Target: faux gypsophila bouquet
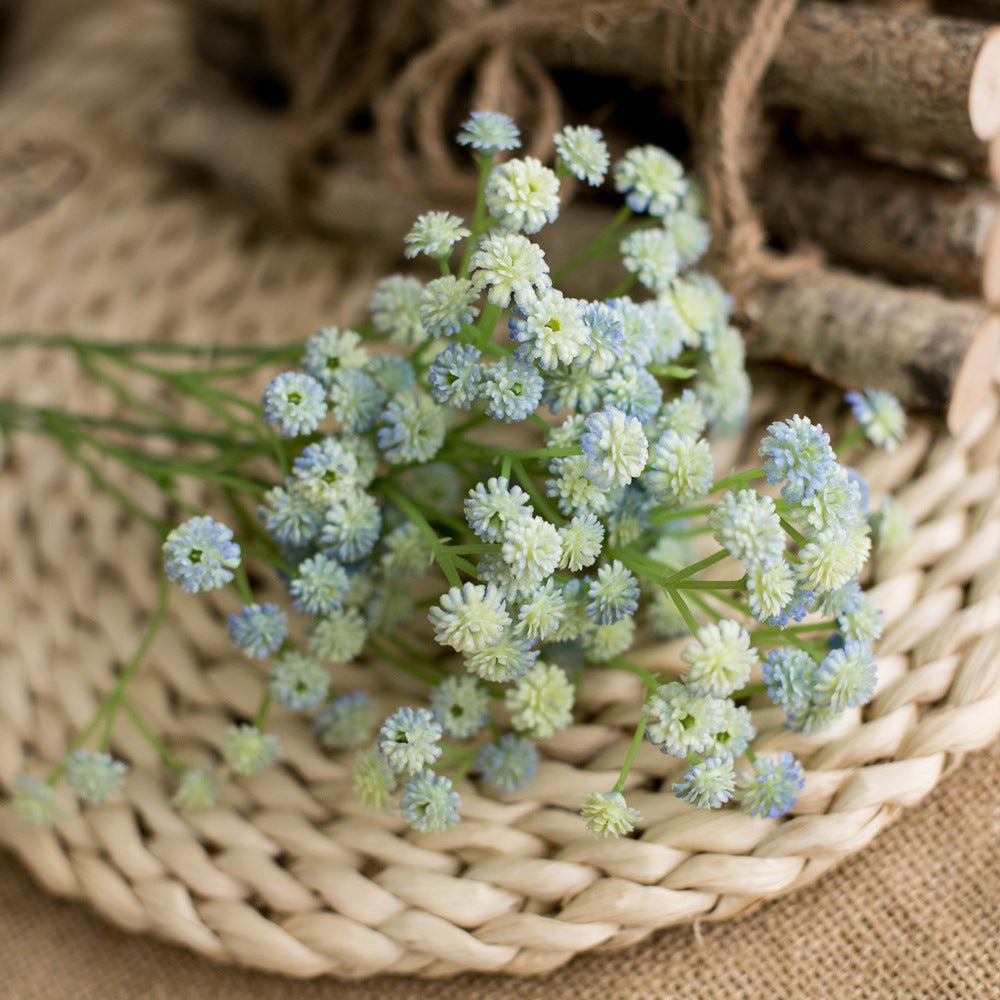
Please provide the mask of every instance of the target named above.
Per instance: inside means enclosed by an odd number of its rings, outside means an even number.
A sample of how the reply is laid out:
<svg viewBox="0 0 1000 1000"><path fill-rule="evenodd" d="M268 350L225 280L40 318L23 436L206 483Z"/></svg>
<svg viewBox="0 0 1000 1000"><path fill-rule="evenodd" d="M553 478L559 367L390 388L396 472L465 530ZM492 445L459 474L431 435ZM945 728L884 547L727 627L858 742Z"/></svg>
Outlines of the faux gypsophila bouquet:
<svg viewBox="0 0 1000 1000"><path fill-rule="evenodd" d="M188 593L233 586L243 607L228 620L231 641L250 658L272 658L264 697L255 716L229 728L221 747L226 766L237 775L256 775L282 756L267 723L272 704L311 714L317 740L330 751L355 747L354 788L366 806L397 809L414 830L439 831L460 819L456 779L472 774L496 793L513 793L530 783L539 756L535 744L570 726L581 674L590 669L627 671L640 677L647 692L616 784L583 795L582 816L595 836L626 835L639 817L622 792L643 739L689 765L672 791L700 809L737 801L751 814L776 817L790 811L803 784L803 769L790 753L757 757L748 699L766 692L796 730L813 733L870 699L877 679L871 645L881 633L881 613L857 583L871 546L865 483L838 459L823 429L799 414L772 424L760 445L761 467L718 477L706 434L734 429L743 421L750 392L740 334L729 324L729 299L713 278L690 270L707 248L708 232L678 161L652 145L632 150L614 167L614 184L627 203L593 245L555 274L531 236L558 217L563 178L601 184L609 165L608 149L596 128L566 127L554 138L559 156L553 170L532 158L496 160L519 145L519 130L504 114L474 113L457 137L478 159L481 184L471 224L445 211L422 214L406 238L406 256L430 258L441 271L432 281L397 275L378 283L370 323L355 330L323 328L305 343L300 370L281 372L266 387L255 456L270 449L281 473L278 484L241 480L259 508L259 523L245 522L254 555L279 572L305 638L293 638L288 609L256 600L232 529L200 514L170 531L162 550L167 578ZM117 790L126 767L105 752L111 719L123 707L179 777L174 802L184 810L210 805L219 791L213 767L184 767L140 719L126 693L142 649L48 784L25 781L17 803L27 819L48 819L56 808L51 786L61 774L79 797L96 802ZM368 691L331 691L328 663L385 662L428 686L427 702L401 706L382 719ZM608 299L584 301L560 293L555 278L617 246L626 273ZM903 435L904 417L893 397L872 390L849 399L866 436L890 450ZM687 636L682 677L668 680L628 657L640 628L667 637ZM906 518L891 506L876 519L888 539ZM723 580L708 572L725 561L740 568ZM165 587L144 648L164 616ZM101 724L104 736L96 752L85 745ZM235 472L218 485L231 492L242 484Z"/></svg>

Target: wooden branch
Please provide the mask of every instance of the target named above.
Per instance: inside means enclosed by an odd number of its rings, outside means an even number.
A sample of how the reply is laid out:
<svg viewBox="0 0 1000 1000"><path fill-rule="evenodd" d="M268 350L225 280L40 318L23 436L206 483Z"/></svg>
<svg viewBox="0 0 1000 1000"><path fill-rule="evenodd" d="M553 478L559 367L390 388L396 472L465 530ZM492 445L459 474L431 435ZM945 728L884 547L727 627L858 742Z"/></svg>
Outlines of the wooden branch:
<svg viewBox="0 0 1000 1000"><path fill-rule="evenodd" d="M877 280L831 270L821 270L790 281L762 284L755 293L756 323L748 344L748 357L760 359L778 359L801 366L845 386L873 386L894 392L906 405L944 412L950 429L957 434L965 427L987 395L1000 352L1000 320L978 300L950 300L930 291L896 288Z"/></svg>
<svg viewBox="0 0 1000 1000"><path fill-rule="evenodd" d="M978 22L898 13L890 9L811 1L802 4L790 21L762 89L762 99L768 104L802 111L814 126L837 134L897 143L924 151L952 155L976 162L982 159L982 142L1000 132L1000 31ZM546 65L663 84L662 45L667 33L677 30L671 20L688 16L681 7L667 6L644 23L615 24L594 35L584 26L541 41L534 50Z"/></svg>
<svg viewBox="0 0 1000 1000"><path fill-rule="evenodd" d="M985 263L996 269L1000 229L995 224L1000 197L990 185L976 182L958 183L852 157L815 154L799 157L780 152L765 162L755 187L768 229L792 246L806 241L818 244L835 259L909 283L926 283L960 295L981 295L986 284Z"/></svg>

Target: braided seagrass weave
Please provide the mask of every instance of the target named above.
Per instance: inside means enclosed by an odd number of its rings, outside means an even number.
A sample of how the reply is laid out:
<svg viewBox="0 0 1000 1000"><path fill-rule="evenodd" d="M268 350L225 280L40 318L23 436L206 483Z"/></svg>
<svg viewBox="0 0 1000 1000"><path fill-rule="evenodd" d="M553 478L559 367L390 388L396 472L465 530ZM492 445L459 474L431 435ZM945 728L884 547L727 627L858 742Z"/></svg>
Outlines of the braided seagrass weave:
<svg viewBox="0 0 1000 1000"><path fill-rule="evenodd" d="M149 747L124 723L113 732L113 751L133 764L122 795L106 804L67 814L52 830L27 829L4 801L18 773L41 774L58 759L136 646L156 590L157 540L44 441L3 442L0 495L0 837L53 893L85 900L116 924L166 937L209 956L299 976L408 972L431 976L471 969L531 974L553 969L584 949L624 947L659 928L700 919L723 919L811 881L858 849L931 788L961 753L990 743L1000 727L1000 384L960 438L949 438L936 424L916 421L903 447L862 467L876 505L886 492L896 492L918 524L903 550L876 561L874 597L887 613L875 699L811 738L787 731L773 707L754 711L758 748L794 750L807 769L805 788L791 817L762 821L728 810L700 813L659 788L674 779L678 762L644 746L629 777L629 801L644 815L635 839L595 842L577 814L580 793L612 786L640 696L635 678L611 672L587 679L576 724L546 743L538 775L526 791L498 800L462 783L463 822L441 834L414 834L393 816L367 812L348 794L349 760L320 753L301 718L277 716L285 761L256 779L226 781L221 806L182 818L169 806L170 783ZM157 167L122 158L73 107L82 81L42 77L15 96L23 107L49 107L48 132L6 129L0 159L28 192L0 242L0 300L3 327L196 342L300 338L320 322L356 318L385 262L304 236L254 231L235 210L176 188ZM221 605L178 599L132 690L139 708L185 760L215 756L230 719L253 713L261 683L225 639ZM26 352L4 358L0 395L100 412L114 408L79 380L69 359ZM718 457L719 467L751 462L762 423L800 411L820 420L834 435L843 412L835 396L762 377L746 442L727 442ZM634 658L665 673L680 668L677 644L647 644ZM381 683L374 666L342 668L345 687ZM34 190L37 211L23 211Z"/></svg>

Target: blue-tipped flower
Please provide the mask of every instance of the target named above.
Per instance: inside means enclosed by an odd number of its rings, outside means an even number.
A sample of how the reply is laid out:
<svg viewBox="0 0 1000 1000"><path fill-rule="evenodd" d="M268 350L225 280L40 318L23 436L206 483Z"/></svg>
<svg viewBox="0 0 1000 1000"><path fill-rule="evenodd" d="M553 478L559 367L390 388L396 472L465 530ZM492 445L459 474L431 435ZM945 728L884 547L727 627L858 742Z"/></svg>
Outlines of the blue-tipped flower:
<svg viewBox="0 0 1000 1000"><path fill-rule="evenodd" d="M562 544L562 552L559 567L576 572L593 564L601 553L606 530L593 513L574 516L569 523L558 530Z"/></svg>
<svg viewBox="0 0 1000 1000"><path fill-rule="evenodd" d="M587 475L598 486L603 489L626 485L644 471L648 454L648 443L639 420L613 407L609 407L588 417L580 442L583 453L589 460Z"/></svg>
<svg viewBox="0 0 1000 1000"><path fill-rule="evenodd" d="M407 258L412 258L422 253L436 259L444 259L449 256L455 243L471 235L471 231L464 226L464 220L448 211L433 211L420 215L409 232L404 238L406 246L404 253Z"/></svg>
<svg viewBox="0 0 1000 1000"><path fill-rule="evenodd" d="M463 409L469 409L478 399L484 371L480 362L481 352L473 346L455 343L450 345L437 355L430 367L427 375L433 396L439 403Z"/></svg>
<svg viewBox="0 0 1000 1000"><path fill-rule="evenodd" d="M196 516L172 530L168 535L163 546L164 567L167 577L189 594L220 588L230 582L241 560L241 548L233 539L233 532L228 527L208 516Z"/></svg>
<svg viewBox="0 0 1000 1000"><path fill-rule="evenodd" d="M532 648L532 641L515 637L508 632L495 642L466 656L465 665L469 671L488 681L500 683L516 680L525 675L538 659L540 651Z"/></svg>
<svg viewBox="0 0 1000 1000"><path fill-rule="evenodd" d="M338 561L322 553L317 554L299 563L297 576L289 583L289 590L294 599L293 605L296 609L307 614L316 615L326 614L339 608L343 602L349 588L349 580L346 570Z"/></svg>
<svg viewBox="0 0 1000 1000"><path fill-rule="evenodd" d="M639 588L635 576L616 558L612 563L599 567L596 580L590 583L587 593L588 598L587 615L597 623L603 625L611 624L634 614L638 606Z"/></svg>
<svg viewBox="0 0 1000 1000"><path fill-rule="evenodd" d="M748 568L771 569L783 560L785 535L772 498L758 495L754 490L745 489L734 493L728 492L718 501L708 517L713 536L720 545Z"/></svg>
<svg viewBox="0 0 1000 1000"><path fill-rule="evenodd" d="M17 775L16 780L16 790L13 797L13 809L23 822L33 826L44 826L52 823L63 813L63 807L56 795L54 788L46 783L37 781L24 775Z"/></svg>
<svg viewBox="0 0 1000 1000"><path fill-rule="evenodd" d="M481 774L485 784L502 793L513 793L527 786L537 770L538 752L533 742L527 738L519 737L512 733L507 733L500 738L499 742L483 747L476 760L475 767Z"/></svg>
<svg viewBox="0 0 1000 1000"><path fill-rule="evenodd" d="M282 437L294 437L314 433L327 412L327 403L323 384L311 376L301 372L284 372L275 377L265 389L262 400L264 409L263 416L265 423L275 428Z"/></svg>
<svg viewBox="0 0 1000 1000"><path fill-rule="evenodd" d="M709 809L718 808L731 798L735 788L736 776L731 757L710 757L692 765L684 774L682 781L672 784L671 788L679 798L690 803L698 809Z"/></svg>
<svg viewBox="0 0 1000 1000"><path fill-rule="evenodd" d="M404 783L400 800L400 811L409 826L418 831L428 833L441 832L459 821L458 809L461 802L459 795L454 791L451 779L425 769L420 773L409 777Z"/></svg>
<svg viewBox="0 0 1000 1000"><path fill-rule="evenodd" d="M636 823L641 820L641 814L635 809L628 806L624 797L620 792L614 791L606 793L583 793L581 815L588 829L596 839L622 836L632 831Z"/></svg>
<svg viewBox="0 0 1000 1000"><path fill-rule="evenodd" d="M368 808L388 810L391 804L391 796L395 788L397 779L384 760L376 746L368 751L356 755L353 768L353 788L360 801Z"/></svg>
<svg viewBox="0 0 1000 1000"><path fill-rule="evenodd" d="M706 623L695 632L695 642L685 645L680 658L689 666L684 679L686 684L698 694L723 698L747 684L753 666L757 661L757 650L751 646L749 633L734 620L724 620L717 623Z"/></svg>
<svg viewBox="0 0 1000 1000"><path fill-rule="evenodd" d="M710 232L708 224L696 214L680 208L669 219L669 226L683 269L692 266L703 256L710 242Z"/></svg>
<svg viewBox="0 0 1000 1000"><path fill-rule="evenodd" d="M604 375L612 370L625 353L625 337L623 321L618 311L606 303L600 302L585 303L581 313L581 318L586 330L587 340L585 349L576 360L576 365L587 370L592 375Z"/></svg>
<svg viewBox="0 0 1000 1000"><path fill-rule="evenodd" d="M441 597L439 606L431 608L428 617L434 628L436 641L442 645L448 645L462 653L475 653L498 641L510 623L505 604L498 590L492 585L482 586L467 582L461 587L453 587Z"/></svg>
<svg viewBox="0 0 1000 1000"><path fill-rule="evenodd" d="M259 516L274 539L281 545L296 548L305 547L315 539L323 523L323 509L317 502L316 492L308 482L289 482L289 488L273 487L264 494L263 503L259 511Z"/></svg>
<svg viewBox="0 0 1000 1000"><path fill-rule="evenodd" d="M625 268L636 277L647 288L656 293L667 292L680 271L680 259L671 234L667 229L639 229L621 241L619 248Z"/></svg>
<svg viewBox="0 0 1000 1000"><path fill-rule="evenodd" d="M503 228L532 234L537 232L547 223L554 222L560 212L559 181L555 173L534 157L513 159L494 167L488 176L484 193L486 206L490 214Z"/></svg>
<svg viewBox="0 0 1000 1000"><path fill-rule="evenodd" d="M315 707L328 696L329 688L329 676L321 664L311 657L290 651L286 653L275 662L271 668L268 687L272 695L279 704L294 711L307 711Z"/></svg>
<svg viewBox="0 0 1000 1000"><path fill-rule="evenodd" d="M873 654L867 646L858 641L847 641L843 647L831 650L816 669L813 691L813 701L820 705L828 706L837 712L864 704L872 697L877 679L877 670Z"/></svg>
<svg viewBox="0 0 1000 1000"><path fill-rule="evenodd" d="M501 551L502 558L523 589L538 585L555 571L561 558L562 547L558 529L543 518L537 516L518 519L508 523Z"/></svg>
<svg viewBox="0 0 1000 1000"><path fill-rule="evenodd" d="M816 663L806 651L790 648L771 649L762 665L763 676L766 684L768 696L790 716L799 714L809 705L815 681Z"/></svg>
<svg viewBox="0 0 1000 1000"><path fill-rule="evenodd" d="M862 393L848 392L845 397L850 406L855 417L872 443L883 448L888 452L893 452L905 435L906 419L905 413L897 398L889 392L868 388Z"/></svg>
<svg viewBox="0 0 1000 1000"><path fill-rule="evenodd" d="M325 386L329 386L334 376L341 371L361 368L368 359L368 354L361 341L360 335L354 330L341 330L336 327L321 327L317 333L307 339L301 365L306 373Z"/></svg>
<svg viewBox="0 0 1000 1000"><path fill-rule="evenodd" d="M474 735L488 722L489 691L484 687L480 686L474 676L450 676L441 681L431 692L430 702L434 717L446 734L463 740Z"/></svg>
<svg viewBox="0 0 1000 1000"><path fill-rule="evenodd" d="M393 464L426 463L435 457L443 444L446 431L447 413L428 396L416 393L404 393L392 398L382 415L383 426L377 431L377 442L387 461Z"/></svg>
<svg viewBox="0 0 1000 1000"><path fill-rule="evenodd" d="M328 393L332 413L348 433L360 433L370 430L387 399L386 395L378 386L373 378L361 369L345 369L336 373L330 382Z"/></svg>
<svg viewBox="0 0 1000 1000"><path fill-rule="evenodd" d="M758 454L765 458L764 469L768 481L772 486L787 480L781 491L782 496L789 504L796 504L810 497L820 489L836 467L836 457L830 445L829 437L819 425L813 425L808 418L797 415L786 421L775 422L768 426L769 437L763 438Z"/></svg>
<svg viewBox="0 0 1000 1000"><path fill-rule="evenodd" d="M652 497L660 504L672 506L683 506L706 497L712 485L715 471L714 463L708 443L705 439L681 435L669 429L660 438L653 449L648 470L642 481Z"/></svg>
<svg viewBox="0 0 1000 1000"><path fill-rule="evenodd" d="M431 337L447 337L458 333L464 324L471 324L480 313L476 303L479 293L468 279L450 275L446 275L429 282L421 293L419 315L426 331Z"/></svg>
<svg viewBox="0 0 1000 1000"><path fill-rule="evenodd" d="M414 774L423 770L437 759L442 752L439 744L443 731L430 710L401 707L386 719L379 731L378 748L389 767L396 773Z"/></svg>
<svg viewBox="0 0 1000 1000"><path fill-rule="evenodd" d="M511 357L501 359L494 364L483 368L483 378L480 388L480 398L486 401L486 413L495 420L511 423L523 421L534 412L541 400L544 384L543 379L534 365L528 360Z"/></svg>
<svg viewBox="0 0 1000 1000"><path fill-rule="evenodd" d="M656 378L644 368L628 365L609 373L603 387L603 402L605 406L613 406L636 418L645 425L652 421L659 411L663 401L663 392Z"/></svg>
<svg viewBox="0 0 1000 1000"><path fill-rule="evenodd" d="M518 486L510 485L505 477L492 477L484 483L479 483L471 489L464 503L464 511L467 522L478 537L487 543L497 543L505 538L508 525L523 518L533 516L528 494Z"/></svg>
<svg viewBox="0 0 1000 1000"><path fill-rule="evenodd" d="M198 768L186 768L178 780L176 789L170 801L178 809L185 812L197 812L212 808L217 804L219 796L219 785L214 769L209 766Z"/></svg>
<svg viewBox="0 0 1000 1000"><path fill-rule="evenodd" d="M368 636L368 627L363 615L356 608L348 607L329 612L322 619L318 620L309 638L308 647L310 655L320 660L341 663L349 662L359 655L363 648Z"/></svg>
<svg viewBox="0 0 1000 1000"><path fill-rule="evenodd" d="M484 236L471 258L472 282L478 291L488 288L487 297L492 304L507 308L512 296L520 307L526 307L535 295L552 287L548 266L541 248L521 234L495 231Z"/></svg>
<svg viewBox="0 0 1000 1000"><path fill-rule="evenodd" d="M565 297L558 289L548 289L537 296L526 300L521 313L515 313L509 321L510 337L524 346L528 357L536 361L543 371L552 371L560 364L567 365L576 361L588 342L589 332L582 315L581 304L578 300Z"/></svg>
<svg viewBox="0 0 1000 1000"><path fill-rule="evenodd" d="M378 354L369 359L365 366L365 370L388 399L402 392L414 390L416 383L416 373L412 363L408 359L392 354Z"/></svg>
<svg viewBox="0 0 1000 1000"><path fill-rule="evenodd" d="M551 576L545 583L533 590L518 610L516 635L532 641L544 640L556 632L567 612L567 606L562 587Z"/></svg>
<svg viewBox="0 0 1000 1000"><path fill-rule="evenodd" d="M512 724L517 731L538 739L547 739L557 731L565 728L572 722L572 709L575 698L574 688L565 671L559 666L546 664L539 661L527 671L505 695L506 704L512 715Z"/></svg>
<svg viewBox="0 0 1000 1000"><path fill-rule="evenodd" d="M358 745L368 739L376 721L376 707L367 691L356 691L339 697L319 712L314 719L313 728L319 742L326 749L337 750Z"/></svg>
<svg viewBox="0 0 1000 1000"><path fill-rule="evenodd" d="M249 656L257 658L263 658L279 649L287 636L287 614L275 604L267 603L260 605L255 603L243 607L239 614L231 614L228 621L228 635L233 644Z"/></svg>
<svg viewBox="0 0 1000 1000"><path fill-rule="evenodd" d="M664 404L659 415L659 425L664 433L671 430L683 437L701 437L707 425L706 413L694 390L686 389L679 396Z"/></svg>
<svg viewBox="0 0 1000 1000"><path fill-rule="evenodd" d="M562 163L568 171L576 177L592 186L599 186L607 172L610 159L607 145L600 130L589 126L566 126L553 138Z"/></svg>
<svg viewBox="0 0 1000 1000"><path fill-rule="evenodd" d="M802 585L817 594L823 594L840 588L858 574L867 560L871 546L867 521L861 521L848 528L833 525L816 533L800 551L799 577Z"/></svg>
<svg viewBox="0 0 1000 1000"><path fill-rule="evenodd" d="M725 699L722 704L719 727L708 755L715 757L724 756L734 760L744 754L755 736L756 732L749 709L742 705L737 706L731 699Z"/></svg>
<svg viewBox="0 0 1000 1000"><path fill-rule="evenodd" d="M128 770L127 765L106 753L98 752L93 754L82 748L73 752L67 759L65 765L65 777L68 785L77 796L91 803L101 802L117 792L121 787L123 776Z"/></svg>
<svg viewBox="0 0 1000 1000"><path fill-rule="evenodd" d="M627 193L626 202L635 213L648 212L652 215L663 217L673 212L688 189L681 164L663 149L651 144L631 149L615 166L614 176L616 191Z"/></svg>
<svg viewBox="0 0 1000 1000"><path fill-rule="evenodd" d="M468 146L477 151L489 155L502 151L517 149L521 146L520 131L512 119L506 114L490 111L473 111L463 124L456 140L459 145Z"/></svg>
<svg viewBox="0 0 1000 1000"><path fill-rule="evenodd" d="M324 524L319 537L319 543L331 554L343 562L356 563L370 553L381 535L382 523L381 511L374 497L361 490L351 490L327 507Z"/></svg>
<svg viewBox="0 0 1000 1000"><path fill-rule="evenodd" d="M711 748L722 721L722 699L699 695L681 682L671 682L660 686L646 702L643 712L647 719L646 734L648 739L664 752L673 756L686 757L691 753L705 753Z"/></svg>
<svg viewBox="0 0 1000 1000"><path fill-rule="evenodd" d="M332 435L307 445L293 463L293 475L299 483L324 487L327 496L346 487L359 484L359 464L357 455L341 437Z"/></svg>
<svg viewBox="0 0 1000 1000"><path fill-rule="evenodd" d="M781 752L777 759L762 757L754 761L752 772L742 771L738 774L736 797L742 804L743 810L751 815L773 818L789 813L797 800L798 793L804 786L803 769L790 752Z"/></svg>
<svg viewBox="0 0 1000 1000"><path fill-rule="evenodd" d="M376 331L394 343L404 345L419 345L429 337L420 317L423 288L422 283L411 276L393 275L380 280L371 298L372 321Z"/></svg>

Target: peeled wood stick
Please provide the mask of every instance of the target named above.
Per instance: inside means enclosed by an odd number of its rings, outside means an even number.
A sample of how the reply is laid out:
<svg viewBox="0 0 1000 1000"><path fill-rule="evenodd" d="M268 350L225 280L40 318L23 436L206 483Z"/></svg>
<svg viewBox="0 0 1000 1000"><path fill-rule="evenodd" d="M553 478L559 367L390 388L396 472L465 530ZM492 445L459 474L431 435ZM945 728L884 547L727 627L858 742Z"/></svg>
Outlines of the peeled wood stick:
<svg viewBox="0 0 1000 1000"><path fill-rule="evenodd" d="M904 404L944 412L950 429L956 433L965 427L987 395L1000 351L1000 321L982 301L950 300L930 291L897 288L880 281L834 270L818 270L793 280L761 284L754 294L755 328L747 345L750 358L783 360L807 368L844 386L873 386L894 392Z"/></svg>
<svg viewBox="0 0 1000 1000"><path fill-rule="evenodd" d="M986 183L957 183L916 172L850 157L815 154L799 157L775 155L763 165L756 188L768 229L787 243L815 242L836 259L901 280L933 284L946 291L963 295L981 295L987 282L985 267L1000 264L1000 227L995 225L1000 195Z"/></svg>
<svg viewBox="0 0 1000 1000"><path fill-rule="evenodd" d="M979 161L983 142L1000 132L1000 31L980 22L902 13L889 9L837 4L815 1L803 3L791 19L763 85L762 98L767 104L798 109L815 124L838 134L890 142ZM545 38L534 49L547 65L663 83L663 41L687 15L679 6L667 6L641 22L615 24L593 34L584 24Z"/></svg>

